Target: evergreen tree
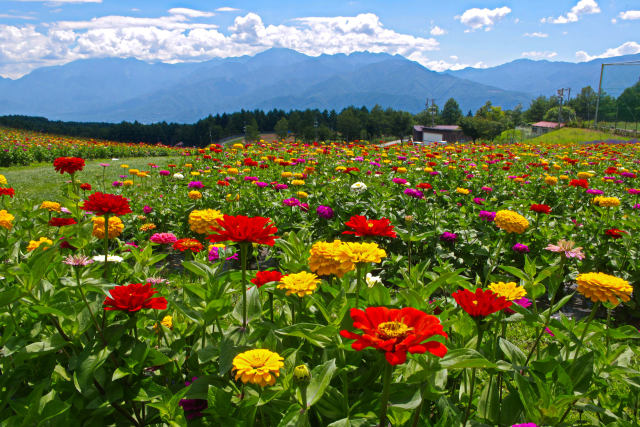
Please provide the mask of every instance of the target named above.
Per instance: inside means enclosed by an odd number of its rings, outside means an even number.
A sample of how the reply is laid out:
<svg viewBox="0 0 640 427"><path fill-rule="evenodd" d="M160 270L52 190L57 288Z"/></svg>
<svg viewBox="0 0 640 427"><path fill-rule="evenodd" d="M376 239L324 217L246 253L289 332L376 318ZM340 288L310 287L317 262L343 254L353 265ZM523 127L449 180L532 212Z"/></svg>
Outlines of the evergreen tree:
<svg viewBox="0 0 640 427"><path fill-rule="evenodd" d="M441 119L444 124L454 125L458 123L463 116L463 115L458 103L451 97L445 104L441 115Z"/></svg>

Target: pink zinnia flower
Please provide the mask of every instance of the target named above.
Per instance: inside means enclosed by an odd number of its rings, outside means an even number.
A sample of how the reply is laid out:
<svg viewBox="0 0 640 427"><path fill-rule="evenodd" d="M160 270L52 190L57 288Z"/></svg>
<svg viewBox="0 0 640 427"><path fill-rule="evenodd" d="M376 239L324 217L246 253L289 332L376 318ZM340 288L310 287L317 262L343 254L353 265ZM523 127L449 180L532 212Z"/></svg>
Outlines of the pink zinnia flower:
<svg viewBox="0 0 640 427"><path fill-rule="evenodd" d="M150 237L150 241L154 243L161 244L172 244L176 242L177 241L177 237L172 233L155 233Z"/></svg>
<svg viewBox="0 0 640 427"><path fill-rule="evenodd" d="M544 249L548 250L552 252L559 253L564 252L564 256L567 258L577 258L581 260L585 258L585 256L582 251L582 247L574 247L575 243L572 241L567 241L562 239L557 242L557 245L550 244Z"/></svg>

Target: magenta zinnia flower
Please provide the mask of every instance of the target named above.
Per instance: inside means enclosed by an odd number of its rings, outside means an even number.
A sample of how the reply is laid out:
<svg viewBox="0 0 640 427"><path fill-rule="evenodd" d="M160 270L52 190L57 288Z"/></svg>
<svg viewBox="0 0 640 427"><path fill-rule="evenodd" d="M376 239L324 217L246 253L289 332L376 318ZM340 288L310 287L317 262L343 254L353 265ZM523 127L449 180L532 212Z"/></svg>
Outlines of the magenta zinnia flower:
<svg viewBox="0 0 640 427"><path fill-rule="evenodd" d="M176 242L177 241L177 237L172 233L155 233L150 237L150 241L154 243L161 244L172 244Z"/></svg>

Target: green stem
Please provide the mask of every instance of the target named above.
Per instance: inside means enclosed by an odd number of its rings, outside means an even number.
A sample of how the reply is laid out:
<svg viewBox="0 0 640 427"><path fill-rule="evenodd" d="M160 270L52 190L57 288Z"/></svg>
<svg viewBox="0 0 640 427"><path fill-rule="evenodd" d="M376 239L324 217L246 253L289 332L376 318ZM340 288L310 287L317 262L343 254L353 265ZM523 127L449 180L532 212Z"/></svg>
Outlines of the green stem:
<svg viewBox="0 0 640 427"><path fill-rule="evenodd" d="M465 414L465 417L462 425L465 426L469 417L472 403L473 399L476 375L476 368L472 368L472 375L470 385L469 394L469 398ZM478 332L477 340L476 345L476 351L480 352L480 349L484 332L484 327L480 324L481 320L476 320L476 324Z"/></svg>
<svg viewBox="0 0 640 427"><path fill-rule="evenodd" d="M356 297L355 308L358 308L360 292L361 287L362 283L362 263L358 263L356 266L357 281L356 292Z"/></svg>
<svg viewBox="0 0 640 427"><path fill-rule="evenodd" d="M246 275L247 253L248 248L246 243L241 243L240 248L241 255L242 275L242 293L243 301L242 299L243 307L243 328L246 329L248 324L247 317L247 286Z"/></svg>
<svg viewBox="0 0 640 427"><path fill-rule="evenodd" d="M109 265L108 260L108 256L109 238L108 233L109 227L108 229L109 223L109 215L105 213L104 219L105 217L104 227L105 225L104 232L104 248L105 252L103 277L107 278L108 276Z"/></svg>
<svg viewBox="0 0 640 427"><path fill-rule="evenodd" d="M601 303L597 302L598 303L595 303L589 316L586 322L585 327L578 343L574 357L574 359L578 359L579 352L583 344L588 329L591 322L595 316L596 313Z"/></svg>
<svg viewBox="0 0 640 427"><path fill-rule="evenodd" d="M274 322L274 312L273 307L274 297L273 292L269 292L269 302L270 316L270 320L273 324Z"/></svg>
<svg viewBox="0 0 640 427"><path fill-rule="evenodd" d="M607 317L606 321L605 338L605 356L608 357L609 351L609 344L610 340L609 333L611 317L611 309L607 308Z"/></svg>
<svg viewBox="0 0 640 427"><path fill-rule="evenodd" d="M546 330L550 321L551 316L554 302L555 302L555 296L557 292L555 292L550 302L550 303L544 325L542 327L535 341L533 346L530 351L524 365L526 367L534 352L538 350L538 346L542 336ZM537 315L537 309L536 312Z"/></svg>
<svg viewBox="0 0 640 427"><path fill-rule="evenodd" d="M379 423L379 427L385 426L387 422L387 415L388 403L390 392L390 386L392 374L393 366L386 361L385 362L385 369L383 375L383 389L381 397L381 409Z"/></svg>

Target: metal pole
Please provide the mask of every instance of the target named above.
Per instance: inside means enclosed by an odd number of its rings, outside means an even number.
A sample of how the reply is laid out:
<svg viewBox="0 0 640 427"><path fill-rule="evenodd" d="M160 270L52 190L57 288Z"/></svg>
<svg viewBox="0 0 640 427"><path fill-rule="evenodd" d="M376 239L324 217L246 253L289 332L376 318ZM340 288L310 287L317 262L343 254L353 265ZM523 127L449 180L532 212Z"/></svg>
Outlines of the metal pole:
<svg viewBox="0 0 640 427"><path fill-rule="evenodd" d="M597 100L596 107L594 122L594 128L598 129L597 128L600 99L602 90L602 81L604 69L605 64L601 64L601 70L599 82L598 96Z"/></svg>

